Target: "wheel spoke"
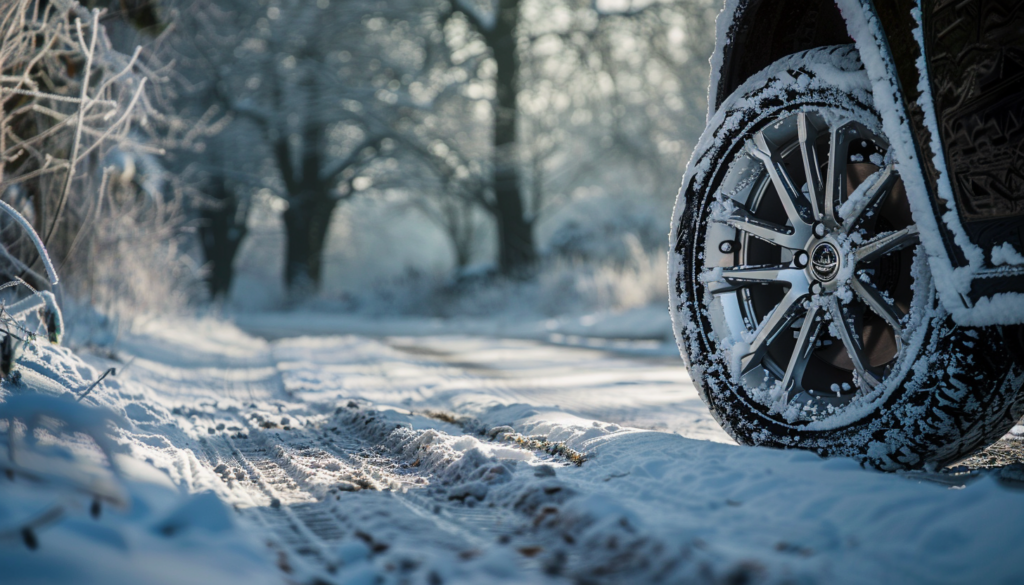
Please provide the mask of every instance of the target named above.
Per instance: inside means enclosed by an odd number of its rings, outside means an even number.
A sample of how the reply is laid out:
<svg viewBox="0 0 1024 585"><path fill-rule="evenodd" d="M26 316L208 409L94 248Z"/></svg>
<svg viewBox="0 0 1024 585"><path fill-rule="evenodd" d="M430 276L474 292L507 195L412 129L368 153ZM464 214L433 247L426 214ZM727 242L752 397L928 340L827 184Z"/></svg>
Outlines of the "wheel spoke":
<svg viewBox="0 0 1024 585"><path fill-rule="evenodd" d="M762 133L758 132L753 139L753 144L749 150L752 155L763 163L778 194L790 222L794 227L794 232L810 234L809 228L813 221L806 207L806 201L801 191L797 189L783 163Z"/></svg>
<svg viewBox="0 0 1024 585"><path fill-rule="evenodd" d="M850 201L850 205L843 209L843 233L849 233L867 209L874 208L891 189L898 179L898 175L891 164L869 176L866 182L865 189L857 198ZM859 186L858 191L862 190Z"/></svg>
<svg viewBox="0 0 1024 585"><path fill-rule="evenodd" d="M852 288L856 295L875 313L886 321L892 327L898 343L902 335L902 326L901 321L906 315L891 302L885 299L877 288L869 284L862 282L857 278L851 278L850 283Z"/></svg>
<svg viewBox="0 0 1024 585"><path fill-rule="evenodd" d="M793 352L791 356L781 383L783 391L784 402L788 403L791 398L790 391L790 385L801 386L804 372L814 347L814 343L820 323L819 317L820 307L812 306L804 317Z"/></svg>
<svg viewBox="0 0 1024 585"><path fill-rule="evenodd" d="M881 234L854 250L855 262L870 262L891 253L919 243L920 237L918 229L915 224L901 230Z"/></svg>
<svg viewBox="0 0 1024 585"><path fill-rule="evenodd" d="M834 295L828 298L828 307L831 319L838 331L840 339L843 344L859 378L873 388L878 383L875 379L866 369L867 361L862 349L860 338L853 326L847 319L844 310Z"/></svg>
<svg viewBox="0 0 1024 585"><path fill-rule="evenodd" d="M794 287L790 289L782 300L762 322L749 346L749 352L741 358L741 375L747 374L760 364L771 342L798 317L803 310L800 302L806 295L806 290L802 291Z"/></svg>
<svg viewBox="0 0 1024 585"><path fill-rule="evenodd" d="M780 246L792 249L798 249L803 248L807 238L801 234L794 233L792 229L757 218L745 209L738 209L727 219L725 223L736 229L746 232L754 236Z"/></svg>
<svg viewBox="0 0 1024 585"><path fill-rule="evenodd" d="M782 283L792 285L795 281L806 280L803 270L794 268L787 265L768 265L764 266L745 266L733 268L723 268L722 277L727 280L755 284Z"/></svg>
<svg viewBox="0 0 1024 585"><path fill-rule="evenodd" d="M808 190L808 197L810 201L814 219L819 222L822 218L822 203L823 187L818 157L815 145L818 134L807 115L801 112L798 116L798 132L799 142Z"/></svg>
<svg viewBox="0 0 1024 585"><path fill-rule="evenodd" d="M851 131L854 126L854 122L848 122L840 126L832 129L831 134L827 181L826 180L823 222L831 229L836 229L840 228L838 210L840 200L845 193L847 180L847 162L850 140L855 137L855 133Z"/></svg>

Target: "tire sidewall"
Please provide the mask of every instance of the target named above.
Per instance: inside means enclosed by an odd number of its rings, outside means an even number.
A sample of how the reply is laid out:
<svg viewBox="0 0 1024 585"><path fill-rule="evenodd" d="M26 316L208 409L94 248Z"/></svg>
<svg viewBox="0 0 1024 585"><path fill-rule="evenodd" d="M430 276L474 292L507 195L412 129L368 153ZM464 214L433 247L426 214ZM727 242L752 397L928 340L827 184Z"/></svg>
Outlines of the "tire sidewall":
<svg viewBox="0 0 1024 585"><path fill-rule="evenodd" d="M741 444L812 450L822 455L845 455L882 469L913 468L946 464L963 458L980 445L999 438L1024 414L1016 398L1024 376L1004 348L1001 336L993 329L959 329L934 301L934 294L930 294L930 314L921 325L924 339L903 358L908 367L896 373L900 380L885 380L894 389L860 419L828 430L808 430L803 423L791 424L764 413L732 379L728 365L711 337L701 273L707 219L720 185L747 139L768 124L801 111L824 110L859 121L881 136L881 125L873 108L869 82L851 45L806 51L783 59L743 83L722 105L700 139L689 164L676 204L670 244L669 283L674 330L680 350L701 396L719 423Z"/></svg>

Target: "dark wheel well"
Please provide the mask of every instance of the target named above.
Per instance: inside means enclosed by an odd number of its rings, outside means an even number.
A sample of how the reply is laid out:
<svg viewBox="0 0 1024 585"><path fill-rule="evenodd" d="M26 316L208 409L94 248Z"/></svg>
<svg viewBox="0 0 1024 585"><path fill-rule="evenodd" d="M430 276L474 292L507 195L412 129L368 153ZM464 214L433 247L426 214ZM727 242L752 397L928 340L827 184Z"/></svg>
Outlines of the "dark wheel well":
<svg viewBox="0 0 1024 585"><path fill-rule="evenodd" d="M730 32L731 41L725 48L723 66L715 101L718 105L749 77L785 56L798 52L819 47L844 44L852 42L846 28L845 22L834 0L747 0L742 6Z"/></svg>

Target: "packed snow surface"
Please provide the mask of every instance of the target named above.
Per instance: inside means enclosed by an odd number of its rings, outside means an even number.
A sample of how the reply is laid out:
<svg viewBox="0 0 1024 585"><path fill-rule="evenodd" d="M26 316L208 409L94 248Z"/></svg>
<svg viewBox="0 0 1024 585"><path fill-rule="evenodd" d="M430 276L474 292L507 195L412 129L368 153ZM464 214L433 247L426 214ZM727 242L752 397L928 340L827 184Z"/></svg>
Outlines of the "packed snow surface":
<svg viewBox="0 0 1024 585"><path fill-rule="evenodd" d="M31 467L31 457L50 458L44 474L20 473L0 486L0 565L11 582L142 583L552 583L591 582L1011 583L1024 578L1024 493L986 477L965 484L952 475L894 475L865 470L847 459L822 460L810 453L738 447L717 427L698 397L678 357L622 348L552 342L543 336L489 337L438 330L423 336L324 335L301 338L301 317L269 342L217 321L154 324L121 341L116 351L78 356L59 347L35 347L21 355L19 383L4 381L0 398L0 441L9 441L7 416L21 431L13 467ZM21 528L57 503L62 516L34 529L35 550L30 550ZM110 366L118 369L79 403L73 399ZM90 501L104 493L101 514L90 514ZM36 425L35 435L25 434L23 424ZM266 334L274 318L260 320Z"/></svg>

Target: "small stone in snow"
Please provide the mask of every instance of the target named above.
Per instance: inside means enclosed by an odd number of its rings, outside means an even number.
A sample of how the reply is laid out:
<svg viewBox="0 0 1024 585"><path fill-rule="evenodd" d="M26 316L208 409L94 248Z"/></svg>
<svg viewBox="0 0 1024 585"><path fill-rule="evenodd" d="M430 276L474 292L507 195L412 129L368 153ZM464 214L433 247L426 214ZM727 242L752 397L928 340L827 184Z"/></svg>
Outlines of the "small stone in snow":
<svg viewBox="0 0 1024 585"><path fill-rule="evenodd" d="M349 401L346 406L348 408L353 409L357 409L359 408L358 404L353 401Z"/></svg>
<svg viewBox="0 0 1024 585"><path fill-rule="evenodd" d="M282 426L291 424L290 423L290 419L287 417L283 417L281 420L281 424Z"/></svg>
<svg viewBox="0 0 1024 585"><path fill-rule="evenodd" d="M208 433L211 434L215 434L216 432L216 431L213 427L209 427L208 429Z"/></svg>
<svg viewBox="0 0 1024 585"><path fill-rule="evenodd" d="M277 509L275 508L280 508L281 504L280 500L277 498L272 498L270 504L271 507Z"/></svg>
<svg viewBox="0 0 1024 585"><path fill-rule="evenodd" d="M221 463L215 467L214 471L219 474L224 474L228 469L226 465L227 464Z"/></svg>
<svg viewBox="0 0 1024 585"><path fill-rule="evenodd" d="M225 424L223 423L219 423L216 428L216 430L221 431L225 429Z"/></svg>
<svg viewBox="0 0 1024 585"><path fill-rule="evenodd" d="M555 469L551 465L543 464L536 467L533 474L537 477L552 477L556 475Z"/></svg>
<svg viewBox="0 0 1024 585"><path fill-rule="evenodd" d="M504 425L502 426L498 426L491 429L487 432L487 436L492 440L496 438L500 435L507 434L511 434L515 432L511 426Z"/></svg>

